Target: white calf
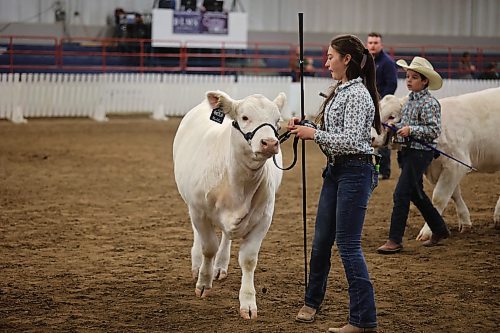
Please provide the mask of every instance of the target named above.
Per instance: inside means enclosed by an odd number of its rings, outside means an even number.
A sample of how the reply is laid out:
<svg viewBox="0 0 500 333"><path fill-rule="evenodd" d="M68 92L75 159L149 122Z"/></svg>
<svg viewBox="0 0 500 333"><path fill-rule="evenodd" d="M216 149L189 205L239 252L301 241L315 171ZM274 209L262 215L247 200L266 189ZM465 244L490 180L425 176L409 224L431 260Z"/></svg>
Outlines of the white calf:
<svg viewBox="0 0 500 333"><path fill-rule="evenodd" d="M234 100L223 92L207 92L207 99L188 112L181 122L175 137L173 150L175 178L180 194L188 206L194 234L194 241L191 253L192 257L192 271L197 280L195 292L198 297L205 297L211 291L213 278L222 279L226 277L230 256L231 239L242 239L238 258L242 271L242 280L239 295L241 316L246 319L257 318L257 310L254 283L254 273L261 244L271 224L275 201L275 194L281 181L282 173L273 163L271 157L275 154L277 162L281 165L281 155L277 133L280 112L284 105L286 97L282 92L273 102L261 95L253 95L240 100ZM222 229L222 238L219 245L215 227Z"/></svg>
<svg viewBox="0 0 500 333"><path fill-rule="evenodd" d="M490 173L500 171L500 87L467 94L440 99L442 118L442 132L438 140L438 149L475 168L480 172ZM433 161L426 172L426 178L435 186L432 197L433 204L441 215L444 210L451 196L455 204L458 217L459 230L463 232L472 227L469 211L461 195L460 182L464 175L468 173L470 169L442 155ZM389 94L381 102L381 117L383 122L387 122L391 117L396 121L400 120L401 108L406 99L400 99ZM430 238L431 234L430 228L425 224L417 237L418 240L426 240ZM494 212L494 221L496 227L500 226L500 197ZM385 131L381 136L373 136L373 146L383 145L387 134Z"/></svg>

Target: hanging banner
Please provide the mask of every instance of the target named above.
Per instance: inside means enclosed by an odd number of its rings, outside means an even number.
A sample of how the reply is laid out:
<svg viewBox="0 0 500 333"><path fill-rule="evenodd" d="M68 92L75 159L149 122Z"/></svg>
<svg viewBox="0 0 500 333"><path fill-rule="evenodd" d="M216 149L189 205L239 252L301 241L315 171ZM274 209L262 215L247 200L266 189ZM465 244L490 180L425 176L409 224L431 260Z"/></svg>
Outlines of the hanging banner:
<svg viewBox="0 0 500 333"><path fill-rule="evenodd" d="M173 34L217 34L228 35L228 14L224 12L210 12L176 11L175 10L173 18Z"/></svg>

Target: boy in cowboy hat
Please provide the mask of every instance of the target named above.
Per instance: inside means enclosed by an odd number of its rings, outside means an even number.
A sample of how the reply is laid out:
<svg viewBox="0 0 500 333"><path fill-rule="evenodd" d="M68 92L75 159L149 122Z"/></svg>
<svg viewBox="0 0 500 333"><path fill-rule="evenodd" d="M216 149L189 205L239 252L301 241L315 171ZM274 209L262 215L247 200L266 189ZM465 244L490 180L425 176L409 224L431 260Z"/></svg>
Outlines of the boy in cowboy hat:
<svg viewBox="0 0 500 333"><path fill-rule="evenodd" d="M394 204L391 219L389 238L385 244L378 248L378 253L387 254L400 252L403 247L402 241L409 211L410 201L418 208L433 233L431 238L422 244L427 247L434 246L441 240L449 237L450 233L443 219L423 190L423 174L432 161L434 152L429 148L413 140L415 138L435 147L435 141L441 131L441 115L439 102L430 94L429 90L436 90L442 87L442 78L433 68L429 61L421 57L415 57L409 65L403 60L398 60L397 64L406 70L406 85L410 91L409 98L402 109L401 120L393 125L397 128L396 142L401 143L403 148L398 153L398 162L401 169L401 173L393 197Z"/></svg>

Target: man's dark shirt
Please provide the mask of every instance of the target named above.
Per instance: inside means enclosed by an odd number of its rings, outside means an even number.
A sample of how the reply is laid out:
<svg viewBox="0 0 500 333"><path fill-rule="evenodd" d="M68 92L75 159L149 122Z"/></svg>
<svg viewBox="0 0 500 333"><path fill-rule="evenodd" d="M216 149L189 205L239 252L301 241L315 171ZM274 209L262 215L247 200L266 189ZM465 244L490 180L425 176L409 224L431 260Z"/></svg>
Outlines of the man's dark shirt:
<svg viewBox="0 0 500 333"><path fill-rule="evenodd" d="M397 86L397 71L395 63L382 49L375 57L376 73L376 81L377 89L380 95L381 99L386 95L395 93Z"/></svg>

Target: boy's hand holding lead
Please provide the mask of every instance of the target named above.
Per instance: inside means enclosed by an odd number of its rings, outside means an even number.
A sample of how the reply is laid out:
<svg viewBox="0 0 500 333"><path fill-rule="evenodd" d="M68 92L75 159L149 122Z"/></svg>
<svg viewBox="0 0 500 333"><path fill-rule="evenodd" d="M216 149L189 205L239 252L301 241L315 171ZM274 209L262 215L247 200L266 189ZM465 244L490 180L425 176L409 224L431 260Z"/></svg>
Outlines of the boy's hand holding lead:
<svg viewBox="0 0 500 333"><path fill-rule="evenodd" d="M397 131L397 134L402 137L407 137L409 136L411 131L409 126L405 126L403 127Z"/></svg>

